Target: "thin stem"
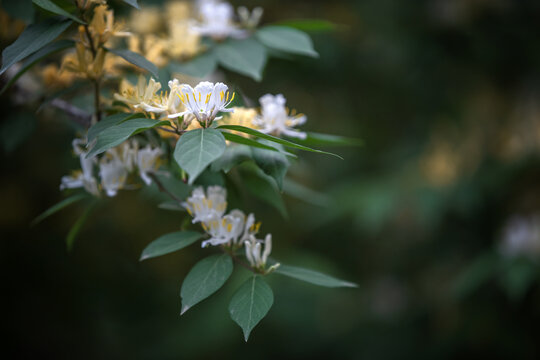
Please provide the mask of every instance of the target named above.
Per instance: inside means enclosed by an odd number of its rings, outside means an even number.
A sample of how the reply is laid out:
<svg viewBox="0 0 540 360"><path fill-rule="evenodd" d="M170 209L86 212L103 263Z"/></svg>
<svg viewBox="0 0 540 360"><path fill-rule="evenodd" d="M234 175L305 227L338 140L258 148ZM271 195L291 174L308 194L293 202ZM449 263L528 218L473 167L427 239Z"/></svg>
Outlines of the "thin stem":
<svg viewBox="0 0 540 360"><path fill-rule="evenodd" d="M163 192L169 196L174 200L179 202L179 204L182 200L168 190L166 188L159 179L154 173L149 173L148 175L151 177L158 187L161 192Z"/></svg>
<svg viewBox="0 0 540 360"><path fill-rule="evenodd" d="M235 262L241 266L252 272L256 274L260 274L260 272L255 269L248 264L243 261L235 255L233 251L230 250L223 246L221 246L221 250L226 254L230 256L234 262Z"/></svg>
<svg viewBox="0 0 540 360"><path fill-rule="evenodd" d="M101 119L100 96L100 79L95 79L94 82L94 104L96 120L98 123Z"/></svg>

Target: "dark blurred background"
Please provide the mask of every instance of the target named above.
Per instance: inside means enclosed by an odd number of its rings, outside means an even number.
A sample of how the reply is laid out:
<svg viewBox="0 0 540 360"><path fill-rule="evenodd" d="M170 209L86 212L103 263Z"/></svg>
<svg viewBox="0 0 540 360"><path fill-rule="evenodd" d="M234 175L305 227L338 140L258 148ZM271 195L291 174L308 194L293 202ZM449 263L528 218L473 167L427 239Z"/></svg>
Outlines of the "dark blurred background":
<svg viewBox="0 0 540 360"><path fill-rule="evenodd" d="M66 117L45 111L35 115L39 102L23 105L9 91L0 97L2 142L0 191L1 259L4 347L7 358L130 358L134 359L237 358L452 359L456 358L531 359L540 358L540 302L538 262L540 253L540 2L533 0L450 0L266 1L244 0L233 4L264 7L264 24L289 19L324 19L338 25L333 31L311 33L321 59L270 60L261 84L235 74L226 75L255 100L264 93L284 93L289 105L308 115L307 130L362 138L364 147L335 149L345 160L302 154L302 160L291 169L291 177L330 198L327 206L317 206L285 196L290 215L288 221L263 203L249 202L244 210L254 211L263 223L262 231L274 234L274 256L289 264L301 264L360 284L358 289L323 289L275 275L269 277L275 294L274 307L245 343L238 328L229 317L227 306L230 296L245 274L238 272L221 292L180 317L180 284L189 269L204 253L196 247L141 263L138 259L142 249L154 238L179 228L183 214L159 209L139 191L121 191L116 198L102 202L83 227L71 252L66 251L65 236L85 207L80 203L31 228L29 224L38 214L63 198L58 188L61 176L79 165L69 152L76 129ZM12 42L18 29L3 18L2 48ZM21 140L12 135L14 130L29 134Z"/></svg>

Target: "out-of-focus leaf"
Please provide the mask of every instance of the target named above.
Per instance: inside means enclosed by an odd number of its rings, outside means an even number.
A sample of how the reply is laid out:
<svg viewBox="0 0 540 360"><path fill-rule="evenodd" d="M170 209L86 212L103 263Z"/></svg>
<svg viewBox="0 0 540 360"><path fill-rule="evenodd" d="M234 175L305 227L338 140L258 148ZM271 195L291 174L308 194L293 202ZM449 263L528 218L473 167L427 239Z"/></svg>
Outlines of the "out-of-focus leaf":
<svg viewBox="0 0 540 360"><path fill-rule="evenodd" d="M211 170L211 167L208 167L200 174L194 183L194 186L201 186L205 187L214 186L218 186L225 187L225 180L222 172L218 171L216 172Z"/></svg>
<svg viewBox="0 0 540 360"><path fill-rule="evenodd" d="M252 148L253 159L257 165L264 173L268 175L274 179L279 189L281 190L283 186L283 180L290 164L285 155L276 151L272 151L265 149L256 148Z"/></svg>
<svg viewBox="0 0 540 360"><path fill-rule="evenodd" d="M71 40L64 39L62 40L56 41L49 44L44 47L27 58L23 63L20 70L18 71L16 75L9 79L9 80L5 85L0 92L0 95L6 91L13 83L34 65L44 58L52 54L70 47L74 45L74 42Z"/></svg>
<svg viewBox="0 0 540 360"><path fill-rule="evenodd" d="M32 0L18 0L16 1L2 1L1 6L10 17L17 19L23 20L27 24L33 22L35 10L32 4Z"/></svg>
<svg viewBox="0 0 540 360"><path fill-rule="evenodd" d="M72 250L74 242L82 227L87 221L89 216L95 207L98 201L95 201L87 207L83 213L71 228L66 238L66 246L68 251Z"/></svg>
<svg viewBox="0 0 540 360"><path fill-rule="evenodd" d="M219 63L227 69L250 77L257 81L262 80L262 73L267 57L266 51L264 47L252 38L241 40L230 40L217 46L214 50Z"/></svg>
<svg viewBox="0 0 540 360"><path fill-rule="evenodd" d="M12 113L6 116L6 117L0 125L0 139L3 150L8 153L13 151L29 137L36 127L36 123L35 114L22 111L17 113Z"/></svg>
<svg viewBox="0 0 540 360"><path fill-rule="evenodd" d="M55 39L71 25L72 21L70 20L65 20L61 21L55 20L48 20L43 22L27 26L21 35L10 45L3 50L2 55L2 67L0 70L0 75L4 73L7 69L17 62L22 60L44 47Z"/></svg>
<svg viewBox="0 0 540 360"><path fill-rule="evenodd" d="M269 285L263 280L261 276L253 276L241 285L232 298L229 305L229 310L231 317L243 330L245 341L247 341L252 330L266 315L273 304L273 292Z"/></svg>
<svg viewBox="0 0 540 360"><path fill-rule="evenodd" d="M311 189L297 182L290 179L291 178L285 178L283 185L283 192L288 195L304 201L310 204L323 207L329 205L331 201L330 197L323 193L318 192Z"/></svg>
<svg viewBox="0 0 540 360"><path fill-rule="evenodd" d="M292 148L329 155L337 157L343 160L343 158L338 155L331 153L315 149L310 148L306 146L300 145L287 140L282 139L271 135L265 134L253 129L237 125L222 125L217 128L220 129L235 130L241 132L251 135L283 145Z"/></svg>
<svg viewBox="0 0 540 360"><path fill-rule="evenodd" d="M268 145L262 143L249 138L244 137L239 135L227 132L222 132L226 140L239 144L247 145L253 147L263 149L268 149L266 150L281 152L288 156L296 158L297 156L291 153L281 151L275 147Z"/></svg>
<svg viewBox="0 0 540 360"><path fill-rule="evenodd" d="M132 64L143 69L148 71L157 79L159 79L159 75L157 66L155 65L140 54L131 51L126 49L106 49L110 52L116 55L121 57Z"/></svg>
<svg viewBox="0 0 540 360"><path fill-rule="evenodd" d="M137 9L139 9L138 0L123 0L125 3L130 5Z"/></svg>
<svg viewBox="0 0 540 360"><path fill-rule="evenodd" d="M213 161L220 157L225 150L226 146L225 140L220 131L213 129L196 129L183 134L177 143L174 153L174 157L179 166L189 174L189 184L193 184L198 175Z"/></svg>
<svg viewBox="0 0 540 360"><path fill-rule="evenodd" d="M296 140L299 144L314 146L312 145L321 146L361 146L364 144L362 140L335 135L308 132L306 139L300 139Z"/></svg>
<svg viewBox="0 0 540 360"><path fill-rule="evenodd" d="M34 4L46 10L55 14L63 16L75 21L81 24L86 24L86 23L77 17L63 9L51 1L49 0L32 0Z"/></svg>
<svg viewBox="0 0 540 360"><path fill-rule="evenodd" d="M151 242L143 251L140 258L140 261L171 253L182 249L192 244L201 238L204 234L192 231L181 231L177 232L166 234Z"/></svg>
<svg viewBox="0 0 540 360"><path fill-rule="evenodd" d="M211 164L211 170L216 172L219 171L229 172L233 167L243 162L251 159L251 151L249 147L245 145L228 145L223 154Z"/></svg>
<svg viewBox="0 0 540 360"><path fill-rule="evenodd" d="M256 38L263 44L271 48L286 52L314 57L319 57L318 53L314 50L311 38L305 33L299 30L293 28L281 26L267 26L258 30L255 34Z"/></svg>
<svg viewBox="0 0 540 360"><path fill-rule="evenodd" d="M144 118L144 115L141 113L121 113L117 114L111 115L104 118L100 121L95 124L88 130L87 137L89 143L99 136L100 133L107 129L111 127L119 124L125 121L136 118Z"/></svg>
<svg viewBox="0 0 540 360"><path fill-rule="evenodd" d="M125 121L113 126L107 128L106 131L102 131L97 138L96 144L94 146L86 156L89 157L97 155L107 150L120 144L126 140L131 136L149 129L159 126L166 126L171 123L168 121L158 121L153 119L141 118L136 118L129 121Z"/></svg>
<svg viewBox="0 0 540 360"><path fill-rule="evenodd" d="M338 279L328 275L312 270L299 267L290 266L284 265L280 265L275 271L275 272L286 276L317 285L327 287L357 287L358 285L354 283Z"/></svg>
<svg viewBox="0 0 540 360"><path fill-rule="evenodd" d="M180 63L172 62L168 65L171 72L179 73L198 78L203 78L205 77L214 71L217 65L217 60L215 56L212 52L207 52L207 53L200 55L189 61L184 63Z"/></svg>
<svg viewBox="0 0 540 360"><path fill-rule="evenodd" d="M499 268L499 264L500 258L494 253L490 252L476 258L471 264L467 265L461 274L460 274L452 288L453 295L458 298L462 298L467 296L476 290L487 281L493 278Z"/></svg>
<svg viewBox="0 0 540 360"><path fill-rule="evenodd" d="M242 184L252 195L277 209L284 218L288 218L288 213L281 195L274 180L263 172L253 164L243 164L240 169L241 173ZM243 166L245 165L254 165L252 166Z"/></svg>
<svg viewBox="0 0 540 360"><path fill-rule="evenodd" d="M501 276L499 280L511 300L516 301L522 299L531 285L538 276L539 275L537 266L527 259L517 258L510 261L503 267Z"/></svg>
<svg viewBox="0 0 540 360"><path fill-rule="evenodd" d="M225 254L220 255L212 255L200 261L190 270L183 283L181 289L181 296L182 300L181 315L189 309L221 288L231 274L233 269L233 265L231 257Z"/></svg>
<svg viewBox="0 0 540 360"><path fill-rule="evenodd" d="M333 31L337 29L338 25L325 20L313 19L295 19L291 20L286 20L275 23L275 25L289 27L294 28L301 31L310 32L324 32Z"/></svg>
<svg viewBox="0 0 540 360"><path fill-rule="evenodd" d="M83 199L90 197L87 193L81 193L69 197L65 199L54 205L35 218L31 223L31 226L34 226L48 217L68 206Z"/></svg>
<svg viewBox="0 0 540 360"><path fill-rule="evenodd" d="M169 200L171 201L166 201L159 204L158 207L158 208L166 210L177 211L185 211L185 208L180 205L180 203L174 200Z"/></svg>

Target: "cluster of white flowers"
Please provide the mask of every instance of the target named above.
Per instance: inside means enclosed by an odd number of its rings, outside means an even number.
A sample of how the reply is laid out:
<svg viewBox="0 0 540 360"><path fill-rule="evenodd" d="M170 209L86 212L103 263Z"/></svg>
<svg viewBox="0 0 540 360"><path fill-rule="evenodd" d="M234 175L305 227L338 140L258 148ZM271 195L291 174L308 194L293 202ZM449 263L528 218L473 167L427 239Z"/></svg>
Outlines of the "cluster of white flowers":
<svg viewBox="0 0 540 360"><path fill-rule="evenodd" d="M526 256L524 257L536 258L540 257L540 214L536 214L527 217L523 216L514 216L506 223L503 229L501 242L499 248L499 250L503 256L509 257Z"/></svg>
<svg viewBox="0 0 540 360"><path fill-rule="evenodd" d="M120 146L107 150L100 160L95 156L91 157L87 157L88 152L85 146L86 141L79 139L74 139L73 144L74 151L80 158L81 166L81 170L76 172L71 176L63 176L61 180L60 190L83 187L86 191L96 196L100 196L101 189L110 197L115 196L120 189L126 188L127 181L129 174L138 169L139 176L145 184L150 185L152 181L150 174L157 172L160 165L160 157L163 151L159 148L154 148L148 145L144 148L140 149L136 141L125 142ZM95 170L96 164L99 168L98 173L100 180L99 184L95 174Z"/></svg>
<svg viewBox="0 0 540 360"><path fill-rule="evenodd" d="M259 99L261 106L261 113L253 119L253 124L258 127L260 132L271 134L278 136L282 134L290 137L294 137L302 139L306 138L307 134L294 128L305 123L308 118L302 114L289 114L289 110L285 107L286 101L285 97L281 94L276 95L266 94Z"/></svg>
<svg viewBox="0 0 540 360"><path fill-rule="evenodd" d="M235 209L226 214L227 202L227 190L219 186L209 186L206 191L201 187L195 188L189 198L182 204L193 218L192 223L200 223L207 234L211 236L209 239L202 242L202 248L211 245L215 246L222 245L226 245L236 249L245 246L245 253L247 259L252 266L260 270L265 270L266 264L272 248L272 238L270 234L266 235L265 240L257 239L256 236L260 227L260 222L256 222L253 214L245 215L241 210ZM265 271L271 271L280 265L276 264Z"/></svg>
<svg viewBox="0 0 540 360"><path fill-rule="evenodd" d="M240 22L236 23L234 18L235 16L233 6L227 2L215 0L205 0L199 2L198 10L200 21L193 22L191 26L192 30L202 36L208 36L218 40L230 37L235 38L242 38L248 35L247 31L241 28L251 29L257 26L263 14L263 9L257 6L251 13L244 7L238 8L238 15Z"/></svg>

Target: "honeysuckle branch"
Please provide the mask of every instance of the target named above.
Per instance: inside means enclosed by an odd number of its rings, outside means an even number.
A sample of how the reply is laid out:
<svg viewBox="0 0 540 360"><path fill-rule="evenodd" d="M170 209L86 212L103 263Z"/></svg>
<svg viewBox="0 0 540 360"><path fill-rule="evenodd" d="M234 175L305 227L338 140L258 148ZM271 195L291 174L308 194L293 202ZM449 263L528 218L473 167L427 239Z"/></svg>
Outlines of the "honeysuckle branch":
<svg viewBox="0 0 540 360"><path fill-rule="evenodd" d="M156 175L157 174L152 173L149 173L148 175L155 183L158 187L160 191L166 194L174 200L180 203L182 200L172 193L167 189Z"/></svg>
<svg viewBox="0 0 540 360"><path fill-rule="evenodd" d="M66 113L72 120L86 128L90 127L91 121L91 114L84 110L75 106L68 102L62 99L56 98L51 101L50 105Z"/></svg>
<svg viewBox="0 0 540 360"><path fill-rule="evenodd" d="M230 256L232 260L238 264L239 265L254 273L255 274L263 274L263 273L252 267L250 265L243 261L235 255L233 251L229 249L225 246L221 246L220 248L222 252Z"/></svg>

